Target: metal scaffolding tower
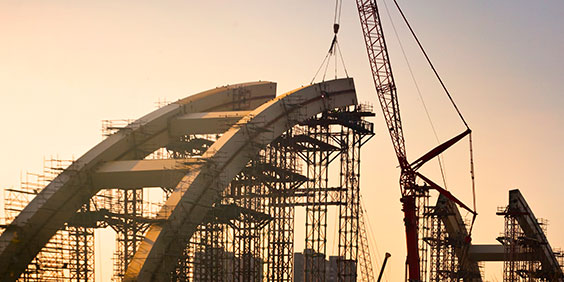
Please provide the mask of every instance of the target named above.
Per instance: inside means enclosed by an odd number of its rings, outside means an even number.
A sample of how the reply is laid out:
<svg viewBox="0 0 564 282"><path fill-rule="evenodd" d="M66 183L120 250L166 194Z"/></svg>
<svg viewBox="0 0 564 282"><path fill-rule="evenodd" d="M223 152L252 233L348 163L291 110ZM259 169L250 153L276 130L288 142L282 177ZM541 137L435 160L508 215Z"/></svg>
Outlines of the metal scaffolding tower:
<svg viewBox="0 0 564 282"><path fill-rule="evenodd" d="M497 239L504 245L504 270L503 277L504 281L564 281L564 276L562 266L558 259L558 253L551 248L545 234L547 225L546 221L536 218L531 209L518 189L509 191L509 202L508 206L499 210L497 214L503 216L505 220L505 226L503 235Z"/></svg>
<svg viewBox="0 0 564 282"><path fill-rule="evenodd" d="M288 131L266 147L238 174L206 217L206 223L199 226L196 234L188 245L183 256L179 261L174 275L175 279L196 279L201 281L294 281L295 274L294 263L294 220L296 207L305 207L306 247L305 256L305 266L301 275L305 281L356 281L357 277L360 204L359 200L360 148L372 135L372 125L362 119L366 116L372 116L371 109L364 105L317 116ZM338 215L338 253L335 257L337 280L328 280L326 254L327 211L332 205ZM329 165L334 162L340 176L331 180L338 185L330 187ZM203 136L193 136L186 139L194 140Z"/></svg>
<svg viewBox="0 0 564 282"><path fill-rule="evenodd" d="M454 252L453 240L449 235L443 222L444 222L448 214L447 210L435 207L431 207L428 216L430 219L430 237L425 238L430 246L429 251L429 277L428 281L459 281L458 273L459 267L457 258Z"/></svg>
<svg viewBox="0 0 564 282"><path fill-rule="evenodd" d="M428 205L428 199L422 215L421 225L423 236L422 235L421 266L422 281L482 281L479 264L470 258L469 251L471 245L468 239L468 225L463 219L455 203L443 195L439 195L435 206Z"/></svg>
<svg viewBox="0 0 564 282"><path fill-rule="evenodd" d="M209 92L210 98L219 93L231 102L211 101L222 106L207 115L178 112L172 122L150 121L154 116L136 121L124 120L103 122L104 147L122 144L128 148L125 155L117 155L112 151L94 165L77 161L55 166L49 171L36 175L38 180L24 182L21 189L8 189L7 213L15 217L37 195L44 198L45 187L52 189L75 189L67 180L76 176L78 185L91 185L93 193L72 201L81 203L74 211L63 211L71 215L22 274L22 280L64 280L87 281L94 279L94 229L111 228L116 234L113 280L119 281L125 278L140 247L153 226L167 226L168 203L178 191L177 184L193 167L206 166L206 178L216 177L215 164L204 154L231 154L215 152L211 149L223 137L227 129L245 132L249 139L241 140L249 149L243 157L248 162L222 190L217 190L217 198L196 227L196 232L184 244L184 253L166 259L177 262L176 268L167 274L174 280L211 281L293 281L296 276L309 281L357 281L359 264L363 277L369 274L371 265L364 264L369 256L365 250L359 251L359 240L366 242L366 234L359 234L361 225L360 194L360 149L373 135L373 125L364 119L374 115L370 106L357 105L352 80L344 79L322 84L327 86L304 88L281 100L271 100L271 107L285 118L285 130L270 138L269 117L256 118L247 111L266 102L273 91L272 83L257 83L242 87L227 87ZM337 252L328 258L327 242L328 212L336 215L336 239ZM295 239L306 241L305 266L298 272L294 267ZM294 238L296 210L303 211L306 232L304 238ZM181 101L177 104L159 109L160 114L193 107L189 102ZM135 184L137 175L148 181L154 173L160 177L153 185ZM154 204L147 198L151 191L161 191L164 199ZM172 135L164 142L156 137L161 131ZM212 111L216 109L205 102L199 106ZM330 98L322 103L310 97ZM33 208L42 207L42 202L34 201ZM186 135L186 128L198 133ZM327 107L327 103L347 106ZM157 206L161 211L154 212L153 206ZM85 165L93 165L91 169L85 170ZM86 154L98 154L97 149Z"/></svg>
<svg viewBox="0 0 564 282"><path fill-rule="evenodd" d="M375 279L373 267L372 262L368 236L367 232L368 232L365 218L366 214L362 205L361 205L359 217L359 238L358 242L359 252L359 256L358 265L360 273L358 277L362 281L374 281Z"/></svg>
<svg viewBox="0 0 564 282"><path fill-rule="evenodd" d="M89 228L76 226L67 223L63 229L59 230L42 249L20 278L23 281L59 281L63 280L84 281L93 280L94 268L94 259L93 230ZM26 173L22 180L19 188L5 188L5 223L11 222L39 192L44 187L55 179L58 174L69 166L74 161L51 158L44 160L42 173ZM83 209L88 207L84 205Z"/></svg>

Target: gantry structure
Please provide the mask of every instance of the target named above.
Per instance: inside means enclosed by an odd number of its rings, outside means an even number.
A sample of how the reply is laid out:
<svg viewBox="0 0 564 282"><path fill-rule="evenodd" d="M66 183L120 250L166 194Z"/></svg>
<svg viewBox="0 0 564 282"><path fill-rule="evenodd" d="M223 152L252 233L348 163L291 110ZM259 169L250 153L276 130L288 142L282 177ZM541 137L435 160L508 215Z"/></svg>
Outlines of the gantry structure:
<svg viewBox="0 0 564 282"><path fill-rule="evenodd" d="M108 226L115 230L117 242L114 279L128 281L157 281L172 280L210 281L292 281L297 278L309 281L354 281L361 278L370 280L373 276L367 248L358 248L368 244L361 225L360 190L360 147L373 136L373 125L364 119L373 115L370 108L358 104L353 79L345 78L305 86L276 97L276 84L271 82L254 82L215 88L169 104L123 127L107 125L112 134L78 159L57 167L49 166L49 171L57 172L36 187L10 190L10 199L26 196L6 206L14 211L0 238L0 276L3 281L66 279L84 281L93 279L93 245L94 229ZM305 247L303 272L294 271L294 219L296 209L305 209ZM336 215L338 255L326 262L330 208ZM163 201L147 205L147 190L154 187L163 191ZM327 265L335 265L329 275Z"/></svg>

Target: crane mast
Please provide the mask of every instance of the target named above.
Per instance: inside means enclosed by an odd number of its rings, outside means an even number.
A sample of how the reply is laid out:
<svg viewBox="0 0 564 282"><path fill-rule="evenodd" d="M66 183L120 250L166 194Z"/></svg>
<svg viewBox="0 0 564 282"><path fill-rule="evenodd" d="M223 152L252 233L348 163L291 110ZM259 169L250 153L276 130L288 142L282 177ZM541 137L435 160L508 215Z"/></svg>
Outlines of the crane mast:
<svg viewBox="0 0 564 282"><path fill-rule="evenodd" d="M402 196L401 200L404 214L404 220L406 232L408 276L410 281L420 281L420 274L417 224L416 205L416 182L415 184L416 173L411 167L407 159L396 86L394 80L379 13L375 0L356 0L370 65L377 94L401 170L400 181L400 187Z"/></svg>

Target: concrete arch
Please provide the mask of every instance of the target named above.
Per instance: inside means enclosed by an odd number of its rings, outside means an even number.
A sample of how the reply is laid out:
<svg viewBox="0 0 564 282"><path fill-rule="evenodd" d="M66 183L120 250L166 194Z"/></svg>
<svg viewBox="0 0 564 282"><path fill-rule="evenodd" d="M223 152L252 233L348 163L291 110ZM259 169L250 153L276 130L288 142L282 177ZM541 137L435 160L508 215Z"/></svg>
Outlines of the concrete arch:
<svg viewBox="0 0 564 282"><path fill-rule="evenodd" d="M41 249L57 231L74 215L77 210L102 188L96 184L96 172L113 161L140 160L157 149L166 145L177 134L193 133L202 127L188 128L185 120L198 113L225 111L249 111L275 97L276 84L271 82L253 82L220 87L190 96L161 108L144 116L118 132L110 136L83 155L58 176L37 195L5 230L0 237L0 280L9 281L17 279ZM228 126L214 129L223 132ZM232 123L236 122L240 117L231 119Z"/></svg>
<svg viewBox="0 0 564 282"><path fill-rule="evenodd" d="M93 148L76 161L38 194L0 236L0 279L10 281L17 279L45 244L76 212L79 208L104 187L126 187L177 186L158 215L161 223L152 225L127 270L126 279L143 281L166 280L180 254L185 240L191 236L218 194L258 151L297 123L324 111L357 104L356 95L352 79L339 79L303 87L275 98L276 84L269 82L255 82L217 88L185 98L146 115L108 138ZM143 160L147 155L166 145L178 135L224 133L200 158L184 160Z"/></svg>
<svg viewBox="0 0 564 282"><path fill-rule="evenodd" d="M357 104L357 99L352 79L338 79L304 87L287 93L260 106L242 119L213 144L204 155L208 163L185 175L158 215L167 221L163 224L156 224L151 226L128 268L125 277L125 281L163 281L167 280L184 248L186 240L191 237L213 203L236 175L259 150L298 123L325 111Z"/></svg>

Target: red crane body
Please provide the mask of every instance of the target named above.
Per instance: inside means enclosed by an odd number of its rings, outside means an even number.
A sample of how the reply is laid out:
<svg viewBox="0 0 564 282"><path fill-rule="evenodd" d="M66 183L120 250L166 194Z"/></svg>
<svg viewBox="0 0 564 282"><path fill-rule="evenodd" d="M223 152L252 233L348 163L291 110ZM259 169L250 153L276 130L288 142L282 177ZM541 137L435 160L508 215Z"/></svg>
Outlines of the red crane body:
<svg viewBox="0 0 564 282"><path fill-rule="evenodd" d="M438 146L411 164L408 161L406 151L397 93L384 35L377 4L375 0L356 0L358 10L373 78L377 94L401 170L400 177L400 184L402 208L404 215L404 220L406 236L408 277L410 281L420 281L420 266L418 230L418 215L417 198L421 193L421 188L415 184L417 176L431 186L428 187L436 190L472 213L476 215L475 211L470 209L450 193L416 171L423 165L434 158L472 132L469 128L460 134Z"/></svg>
<svg viewBox="0 0 564 282"><path fill-rule="evenodd" d="M409 279L415 281L420 280L419 269L419 258L418 243L417 220L415 200L415 174L412 170L407 159L401 119L395 84L379 14L377 5L374 0L356 0L373 78L380 104L391 138L401 170L400 185L402 196L401 201L403 206L405 229L406 229L407 257L407 261L409 272Z"/></svg>

